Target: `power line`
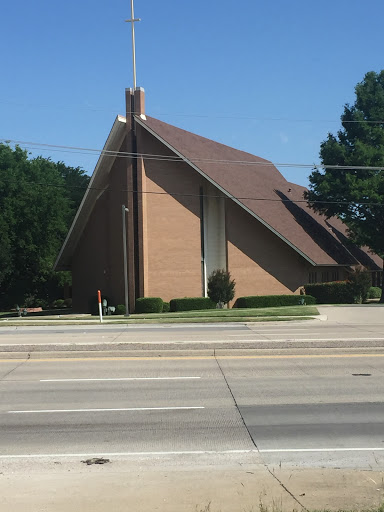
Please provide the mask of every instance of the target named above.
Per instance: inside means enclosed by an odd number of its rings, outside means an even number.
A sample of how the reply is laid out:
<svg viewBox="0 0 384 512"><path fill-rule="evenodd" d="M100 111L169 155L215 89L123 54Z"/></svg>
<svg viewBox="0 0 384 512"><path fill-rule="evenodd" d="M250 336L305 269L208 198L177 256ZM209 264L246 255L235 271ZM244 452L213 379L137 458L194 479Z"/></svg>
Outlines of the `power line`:
<svg viewBox="0 0 384 512"><path fill-rule="evenodd" d="M273 198L239 197L231 195L219 195L203 194L183 193L159 191L140 191L128 189L117 189L106 187L97 187L89 186L85 187L73 185L45 183L41 182L30 182L31 184L41 186L60 188L69 188L83 190L85 191L90 190L99 191L97 192L110 191L138 194L161 195L165 195L175 197L196 197L200 198L202 197L228 199L234 199L242 201L247 200L253 201L270 202L295 203L318 204L339 204L350 205L357 204L363 206L379 206L384 207L383 203L365 202L341 201L310 201L303 199L290 199L292 198L283 199Z"/></svg>
<svg viewBox="0 0 384 512"><path fill-rule="evenodd" d="M311 119L268 117L264 117L246 116L238 114L234 114L225 112L217 114L208 114L160 112L162 113L155 113L156 116L164 117L181 117L205 119L219 119L242 120L251 120L263 122L283 122L306 123L330 123L353 124L357 124L361 123L366 124L384 124L384 120L369 120L365 119L361 120L321 119ZM0 104L7 104L17 106L57 110L70 110L79 111L79 110L95 112L109 112L116 115L120 114L121 110L104 108L100 108L81 106L55 105L44 104L24 103L4 100L0 100Z"/></svg>
<svg viewBox="0 0 384 512"><path fill-rule="evenodd" d="M60 152L68 152L80 154L94 154L117 157L142 158L146 160L153 160L171 162L184 162L186 161L208 163L215 163L229 165L234 164L238 165L253 166L261 165L261 166L293 168L311 169L316 168L324 169L349 170L384 171L384 166L347 166L335 164L319 164L314 163L310 164L294 163L278 163L266 161L230 160L224 159L212 159L195 157L183 158L178 156L166 155L161 155L145 153L137 153L99 149L87 148L72 146L58 145L15 140L10 139L0 138L0 142L9 143L22 146L26 149L36 149L36 145L39 149Z"/></svg>

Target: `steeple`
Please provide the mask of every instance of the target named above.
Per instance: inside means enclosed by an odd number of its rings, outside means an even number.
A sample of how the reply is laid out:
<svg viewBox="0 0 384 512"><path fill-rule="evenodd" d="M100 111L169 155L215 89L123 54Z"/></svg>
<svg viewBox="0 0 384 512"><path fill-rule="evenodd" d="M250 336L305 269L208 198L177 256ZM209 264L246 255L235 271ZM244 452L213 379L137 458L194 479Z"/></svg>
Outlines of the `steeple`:
<svg viewBox="0 0 384 512"><path fill-rule="evenodd" d="M134 0L131 0L131 19L124 20L131 23L132 33L132 55L133 77L133 90L137 89L136 88L136 71L135 38L135 26L134 28L135 22L136 22L142 21L141 20L140 18L135 18L134 15Z"/></svg>

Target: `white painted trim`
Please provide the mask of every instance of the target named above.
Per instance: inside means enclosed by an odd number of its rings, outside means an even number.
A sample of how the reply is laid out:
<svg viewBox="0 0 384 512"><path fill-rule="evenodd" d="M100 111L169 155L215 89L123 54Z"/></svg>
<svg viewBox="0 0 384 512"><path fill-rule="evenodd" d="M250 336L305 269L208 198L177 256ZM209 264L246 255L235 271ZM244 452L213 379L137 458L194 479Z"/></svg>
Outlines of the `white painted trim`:
<svg viewBox="0 0 384 512"><path fill-rule="evenodd" d="M231 199L237 204L271 231L294 250L298 253L313 266L317 265L316 263L298 248L282 235L254 212L247 207L239 200L223 188L186 157L161 137L137 116L134 116L135 120L150 133L178 156L186 163L190 166L206 179L226 196Z"/></svg>

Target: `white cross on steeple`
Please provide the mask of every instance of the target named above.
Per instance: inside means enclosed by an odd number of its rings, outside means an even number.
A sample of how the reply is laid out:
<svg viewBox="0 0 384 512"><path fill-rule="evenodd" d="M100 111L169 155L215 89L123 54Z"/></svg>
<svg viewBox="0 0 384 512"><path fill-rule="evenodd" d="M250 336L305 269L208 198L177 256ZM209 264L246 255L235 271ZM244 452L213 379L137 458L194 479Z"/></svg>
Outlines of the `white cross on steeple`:
<svg viewBox="0 0 384 512"><path fill-rule="evenodd" d="M139 18L134 18L134 0L131 0L131 19L126 20L124 21L129 22L131 23L132 31L132 45L133 67L133 85L134 91L136 88L136 66L135 45L135 30L134 26L135 22L141 21L141 19Z"/></svg>

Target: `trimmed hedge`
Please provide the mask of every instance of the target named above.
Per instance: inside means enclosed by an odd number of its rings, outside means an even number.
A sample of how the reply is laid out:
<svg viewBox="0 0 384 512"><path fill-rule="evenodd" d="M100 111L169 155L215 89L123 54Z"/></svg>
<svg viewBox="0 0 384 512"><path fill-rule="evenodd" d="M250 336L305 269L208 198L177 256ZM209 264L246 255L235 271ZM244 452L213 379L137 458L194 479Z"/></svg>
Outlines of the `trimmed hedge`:
<svg viewBox="0 0 384 512"><path fill-rule="evenodd" d="M264 296L253 296L239 297L236 301L234 307L237 308L266 308L270 307L291 306L297 306L302 304L302 300L304 299L306 305L311 305L316 304L316 299L310 295L268 295Z"/></svg>
<svg viewBox="0 0 384 512"><path fill-rule="evenodd" d="M381 297L382 291L380 287L375 287L371 286L368 292L368 298L371 299L380 299Z"/></svg>
<svg viewBox="0 0 384 512"><path fill-rule="evenodd" d="M164 313L168 313L170 310L170 306L169 302L163 302L163 307L162 312Z"/></svg>
<svg viewBox="0 0 384 512"><path fill-rule="evenodd" d="M210 298L206 297L197 297L189 298L180 298L170 300L170 311L173 312L186 311L197 310L212 309L216 309L216 305Z"/></svg>
<svg viewBox="0 0 384 512"><path fill-rule="evenodd" d="M310 284L305 285L305 290L307 294L314 296L319 304L351 304L355 302L354 292L348 281L340 281L338 282L334 282Z"/></svg>
<svg viewBox="0 0 384 512"><path fill-rule="evenodd" d="M158 297L145 297L136 299L135 313L161 313L163 310L163 300Z"/></svg>

